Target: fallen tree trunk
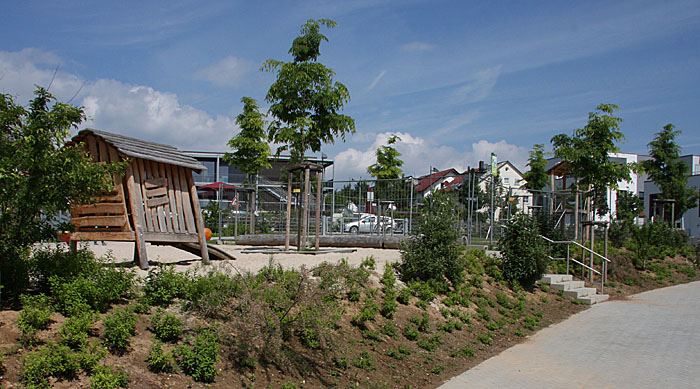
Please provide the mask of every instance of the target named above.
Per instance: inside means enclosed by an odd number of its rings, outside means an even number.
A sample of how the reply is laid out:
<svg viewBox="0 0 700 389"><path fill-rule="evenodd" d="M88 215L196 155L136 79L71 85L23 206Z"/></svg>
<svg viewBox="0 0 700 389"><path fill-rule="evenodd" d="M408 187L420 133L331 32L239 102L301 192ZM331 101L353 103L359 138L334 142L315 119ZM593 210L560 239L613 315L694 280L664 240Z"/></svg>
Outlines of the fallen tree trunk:
<svg viewBox="0 0 700 389"><path fill-rule="evenodd" d="M373 248L398 249L401 241L406 240L409 236L397 235L384 237L367 235L321 235L319 241L320 247L350 247ZM256 234L254 235L242 235L237 237L235 242L240 245L263 246L285 246L285 235L279 234ZM295 246L295 242L290 242L291 245ZM314 237L309 237L312 241Z"/></svg>

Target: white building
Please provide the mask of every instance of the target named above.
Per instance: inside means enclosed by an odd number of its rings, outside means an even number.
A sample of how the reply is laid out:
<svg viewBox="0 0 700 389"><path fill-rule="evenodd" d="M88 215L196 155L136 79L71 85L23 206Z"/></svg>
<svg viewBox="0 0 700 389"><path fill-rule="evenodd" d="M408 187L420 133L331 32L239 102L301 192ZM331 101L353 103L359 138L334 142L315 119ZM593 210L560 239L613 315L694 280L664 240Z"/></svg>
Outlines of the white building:
<svg viewBox="0 0 700 389"><path fill-rule="evenodd" d="M677 227L684 229L689 236L694 237L700 236L700 201L697 206L686 211L678 222ZM655 216L654 205L655 207L655 200L659 199L660 190L656 184L650 180L645 180L643 183L644 189L643 193L644 197L645 216L649 219ZM689 176L687 182L687 188L695 188L700 191L700 155L686 155L679 158L689 166Z"/></svg>

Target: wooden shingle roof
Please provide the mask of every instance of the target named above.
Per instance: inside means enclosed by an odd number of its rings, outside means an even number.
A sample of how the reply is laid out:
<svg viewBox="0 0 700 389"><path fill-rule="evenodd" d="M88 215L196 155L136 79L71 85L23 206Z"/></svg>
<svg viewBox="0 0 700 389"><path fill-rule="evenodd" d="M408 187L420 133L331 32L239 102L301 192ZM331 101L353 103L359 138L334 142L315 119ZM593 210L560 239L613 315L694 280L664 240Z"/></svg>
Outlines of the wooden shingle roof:
<svg viewBox="0 0 700 389"><path fill-rule="evenodd" d="M86 136L91 134L100 138L107 143L116 148L118 152L128 157L139 158L183 167L192 169L199 173L207 169L206 167L192 157L185 154L176 148L172 146L151 142L141 140L113 133L88 128L80 131L72 140L72 142L82 142Z"/></svg>

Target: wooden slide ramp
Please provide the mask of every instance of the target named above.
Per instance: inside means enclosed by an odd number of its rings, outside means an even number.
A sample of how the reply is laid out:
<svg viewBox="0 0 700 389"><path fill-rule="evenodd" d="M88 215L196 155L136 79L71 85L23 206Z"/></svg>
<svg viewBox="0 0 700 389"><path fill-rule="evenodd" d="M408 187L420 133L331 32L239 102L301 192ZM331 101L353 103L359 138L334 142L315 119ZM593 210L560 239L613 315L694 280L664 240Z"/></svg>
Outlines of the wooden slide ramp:
<svg viewBox="0 0 700 389"><path fill-rule="evenodd" d="M236 258L228 253L224 251L210 245L207 245L207 250L209 254L210 258L218 260L236 260ZM197 243L174 243L173 246L177 248L191 253L200 257L201 253L200 245Z"/></svg>

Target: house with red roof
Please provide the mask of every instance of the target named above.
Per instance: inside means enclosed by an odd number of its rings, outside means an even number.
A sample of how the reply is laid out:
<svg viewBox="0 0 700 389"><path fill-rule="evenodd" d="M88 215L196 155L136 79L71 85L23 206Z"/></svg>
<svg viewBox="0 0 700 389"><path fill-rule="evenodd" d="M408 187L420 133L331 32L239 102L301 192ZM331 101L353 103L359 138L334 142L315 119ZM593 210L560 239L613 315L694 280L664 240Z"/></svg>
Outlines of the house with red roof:
<svg viewBox="0 0 700 389"><path fill-rule="evenodd" d="M414 189L416 193L415 201L422 201L424 198L437 190L444 189L457 178L461 179L460 172L453 168L441 171L437 171L425 176L419 177L414 185Z"/></svg>

